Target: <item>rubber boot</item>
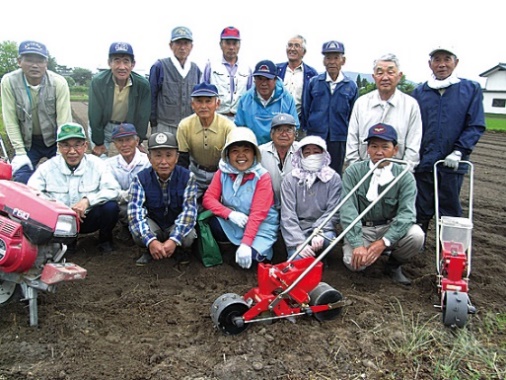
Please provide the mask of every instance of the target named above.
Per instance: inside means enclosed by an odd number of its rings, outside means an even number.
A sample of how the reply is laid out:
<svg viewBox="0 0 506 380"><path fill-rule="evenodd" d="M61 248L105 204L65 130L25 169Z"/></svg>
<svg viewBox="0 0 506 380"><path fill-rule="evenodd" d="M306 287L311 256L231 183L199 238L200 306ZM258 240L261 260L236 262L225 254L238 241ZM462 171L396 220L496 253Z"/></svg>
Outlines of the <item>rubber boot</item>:
<svg viewBox="0 0 506 380"><path fill-rule="evenodd" d="M401 265L399 262L390 256L385 266L385 274L389 275L393 282L408 286L411 285L412 281L404 275Z"/></svg>

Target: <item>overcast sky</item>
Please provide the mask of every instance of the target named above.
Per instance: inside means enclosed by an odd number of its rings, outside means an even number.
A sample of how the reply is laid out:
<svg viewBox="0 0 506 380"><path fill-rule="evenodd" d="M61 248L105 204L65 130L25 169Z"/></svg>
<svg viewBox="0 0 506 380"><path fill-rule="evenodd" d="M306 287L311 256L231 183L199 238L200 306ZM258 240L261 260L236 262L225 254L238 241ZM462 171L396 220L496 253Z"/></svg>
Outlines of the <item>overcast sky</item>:
<svg viewBox="0 0 506 380"><path fill-rule="evenodd" d="M168 56L171 29L177 26L187 26L193 31L194 45L190 58L203 69L206 59L220 56L219 37L223 27L232 25L240 29L242 40L239 57L253 67L259 60L270 59L276 63L286 61L285 44L293 34L301 34L306 38L308 51L303 61L323 72L321 46L324 41L335 40L344 42L347 60L342 70L371 73L373 60L385 53L394 53L399 57L402 70L409 80L420 82L426 80L430 74L427 62L429 53L435 46L448 45L453 46L460 59L456 72L459 76L484 82L478 75L506 60L504 1L499 0L465 1L443 0L396 0L386 1L360 0L341 1L333 0L244 1L202 0L147 0L131 2L101 0L76 1L46 0L24 0L4 3L0 28L0 41L13 41L19 44L22 40L32 39L45 43L58 64L70 67L82 67L94 71L107 66L108 47L114 41L125 41L132 44L137 62L134 70L145 74L156 60Z"/></svg>

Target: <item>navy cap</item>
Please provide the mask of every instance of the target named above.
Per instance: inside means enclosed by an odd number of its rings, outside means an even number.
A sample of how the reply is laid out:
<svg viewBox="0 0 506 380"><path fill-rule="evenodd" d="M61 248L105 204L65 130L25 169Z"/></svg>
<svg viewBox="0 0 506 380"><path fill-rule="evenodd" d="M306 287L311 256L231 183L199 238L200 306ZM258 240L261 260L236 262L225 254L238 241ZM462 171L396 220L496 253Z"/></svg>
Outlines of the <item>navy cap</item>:
<svg viewBox="0 0 506 380"><path fill-rule="evenodd" d="M112 135L111 138L114 139L131 136L133 136L137 135L137 132L134 125L129 123L121 123L123 124L115 125L112 131Z"/></svg>
<svg viewBox="0 0 506 380"><path fill-rule="evenodd" d="M193 38L192 33L189 28L181 26L173 29L171 35L171 42L174 41L178 40L185 39L192 41L193 41Z"/></svg>
<svg viewBox="0 0 506 380"><path fill-rule="evenodd" d="M109 51L109 55L122 55L120 54L130 55L133 59L134 55L134 54L132 46L128 43L124 42L113 42L110 46Z"/></svg>
<svg viewBox="0 0 506 380"><path fill-rule="evenodd" d="M276 114L273 118L271 124L271 128L275 128L282 125L297 126L295 118L291 115L286 113L279 113L281 114Z"/></svg>
<svg viewBox="0 0 506 380"><path fill-rule="evenodd" d="M215 85L203 82L194 86L193 91L191 94L191 97L218 97L219 95L217 88Z"/></svg>
<svg viewBox="0 0 506 380"><path fill-rule="evenodd" d="M48 57L48 51L45 45L39 42L35 41L23 41L19 46L18 52L19 56L27 54L35 54L43 57L47 59Z"/></svg>
<svg viewBox="0 0 506 380"><path fill-rule="evenodd" d="M168 132L159 132L150 135L148 142L148 150L164 148L174 149L178 149L178 145L176 137L172 133Z"/></svg>
<svg viewBox="0 0 506 380"><path fill-rule="evenodd" d="M345 52L344 45L340 42L336 41L332 40L334 41L329 41L324 43L322 47L322 54L331 53L340 53L344 54Z"/></svg>
<svg viewBox="0 0 506 380"><path fill-rule="evenodd" d="M259 62L258 62L252 75L255 76L263 76L267 78L272 79L277 77L277 70L276 65L271 61L267 60L263 60Z"/></svg>
<svg viewBox="0 0 506 380"><path fill-rule="evenodd" d="M223 29L223 31L221 33L221 39L238 40L240 40L240 33L238 29L232 26L230 26Z"/></svg>
<svg viewBox="0 0 506 380"><path fill-rule="evenodd" d="M373 138L378 138L387 141L391 141L395 144L397 144L397 137L398 139L397 133L394 127L387 124L379 123L370 127L368 133L368 137L363 141L366 142Z"/></svg>

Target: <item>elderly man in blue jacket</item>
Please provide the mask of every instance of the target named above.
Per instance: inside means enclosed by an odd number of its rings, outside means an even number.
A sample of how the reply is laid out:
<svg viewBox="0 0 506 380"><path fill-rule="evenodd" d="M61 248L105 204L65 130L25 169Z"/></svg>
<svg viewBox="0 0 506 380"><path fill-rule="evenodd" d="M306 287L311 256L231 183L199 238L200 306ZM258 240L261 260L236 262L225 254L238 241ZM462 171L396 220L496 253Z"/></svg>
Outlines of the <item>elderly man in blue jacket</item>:
<svg viewBox="0 0 506 380"><path fill-rule="evenodd" d="M296 121L298 130L300 125L297 112L295 101L293 97L284 86L282 82L277 76L277 70L276 66L272 61L266 60L258 62L253 73L255 85L242 96L239 102L235 120L236 125L250 128L254 133L257 139L259 145L266 143L271 141L270 133L271 129L271 123L274 116L281 113L287 113L292 115Z"/></svg>
<svg viewBox="0 0 506 380"><path fill-rule="evenodd" d="M307 123L307 135L318 135L327 142L327 148L332 160L330 165L340 176L344 162L349 122L353 107L358 95L358 89L356 83L342 73L341 68L346 61L344 45L337 41L329 41L322 45L323 63L327 71L312 78L309 83L304 95L303 109L304 117Z"/></svg>
<svg viewBox="0 0 506 380"><path fill-rule="evenodd" d="M459 78L453 73L459 61L452 48L446 47L439 47L430 53L429 66L433 73L430 79L415 89L411 95L418 101L421 111L423 132L420 150L420 162L415 171L418 192L416 201L417 221L426 233L435 211L434 200L434 181L433 168L435 161L444 160L444 164L438 171L439 212L441 216L449 216L460 217L462 213L460 198L460 192L467 167L459 164L461 160L468 160L472 151L485 130L485 119L483 105L483 96L481 86L476 82Z"/></svg>

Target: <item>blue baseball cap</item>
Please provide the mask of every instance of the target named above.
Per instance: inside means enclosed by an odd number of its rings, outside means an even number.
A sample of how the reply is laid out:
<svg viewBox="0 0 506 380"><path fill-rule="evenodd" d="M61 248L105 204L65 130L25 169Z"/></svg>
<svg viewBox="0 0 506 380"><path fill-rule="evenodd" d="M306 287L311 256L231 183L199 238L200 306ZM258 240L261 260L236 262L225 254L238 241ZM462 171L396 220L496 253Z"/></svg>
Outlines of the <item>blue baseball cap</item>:
<svg viewBox="0 0 506 380"><path fill-rule="evenodd" d="M45 45L39 42L35 41L23 41L19 46L18 52L19 56L29 54L35 54L44 57L46 60L48 57L48 51Z"/></svg>
<svg viewBox="0 0 506 380"><path fill-rule="evenodd" d="M345 52L344 45L340 42L333 40L331 41L325 42L322 47L322 54L331 53L340 53L344 54Z"/></svg>
<svg viewBox="0 0 506 380"><path fill-rule="evenodd" d="M191 97L218 97L219 95L217 88L215 85L203 82L194 86L193 91L191 94Z"/></svg>
<svg viewBox="0 0 506 380"><path fill-rule="evenodd" d="M277 77L277 70L276 66L272 61L268 60L262 60L256 64L255 69L252 75L255 76L263 76L267 78L272 79Z"/></svg>
<svg viewBox="0 0 506 380"><path fill-rule="evenodd" d="M111 137L113 140L119 138L133 136L137 135L137 132L134 125L129 123L121 123L123 124L115 125L112 131L112 135Z"/></svg>
<svg viewBox="0 0 506 380"><path fill-rule="evenodd" d="M188 40L193 41L193 38L192 33L189 28L181 26L173 29L171 35L171 42L183 39L187 39Z"/></svg>
<svg viewBox="0 0 506 380"><path fill-rule="evenodd" d="M374 125L369 129L367 138L363 141L366 142L373 138L376 138L393 142L396 146L398 137L396 131L394 127L387 124L379 123Z"/></svg>
<svg viewBox="0 0 506 380"><path fill-rule="evenodd" d="M128 43L124 42L113 42L110 46L109 51L109 55L120 55L124 54L125 55L130 55L133 59L134 55L134 54L132 46Z"/></svg>

